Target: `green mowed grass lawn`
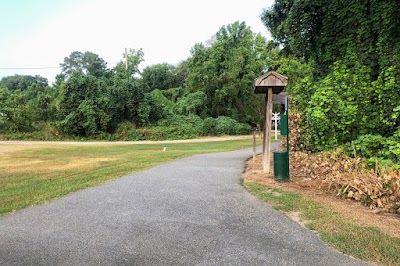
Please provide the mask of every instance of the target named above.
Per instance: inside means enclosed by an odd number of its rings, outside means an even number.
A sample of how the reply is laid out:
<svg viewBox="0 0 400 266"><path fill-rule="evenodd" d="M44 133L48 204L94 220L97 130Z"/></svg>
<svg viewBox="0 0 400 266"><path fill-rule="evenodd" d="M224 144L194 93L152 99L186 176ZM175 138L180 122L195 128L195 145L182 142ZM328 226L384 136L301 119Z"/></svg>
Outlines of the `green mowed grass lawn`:
<svg viewBox="0 0 400 266"><path fill-rule="evenodd" d="M0 144L0 216L25 207L44 203L72 192L104 183L130 173L149 168L153 166L196 154L214 152L228 151L251 147L253 140L247 139L212 142L176 144L119 145L89 144L88 143L71 145L67 143L63 144L34 144L30 145L12 144ZM162 151L166 146L166 152Z"/></svg>

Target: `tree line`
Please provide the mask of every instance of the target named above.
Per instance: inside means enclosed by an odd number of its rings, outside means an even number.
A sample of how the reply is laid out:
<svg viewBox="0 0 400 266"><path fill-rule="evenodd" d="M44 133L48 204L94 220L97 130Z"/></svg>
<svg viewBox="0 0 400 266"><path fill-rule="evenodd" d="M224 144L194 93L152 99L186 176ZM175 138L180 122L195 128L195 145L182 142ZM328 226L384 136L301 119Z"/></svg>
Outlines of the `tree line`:
<svg viewBox="0 0 400 266"><path fill-rule="evenodd" d="M236 22L219 29L214 42L208 45L199 43L193 46L190 57L176 65L165 63L149 66L140 71L140 65L144 59L143 50L130 49L127 58L127 63L122 60L113 68L108 68L105 60L95 53L74 51L61 62L61 73L56 76L54 84L49 85L45 78L38 76L15 75L2 78L0 82L0 134L5 138L34 138L38 139L77 138L122 139L136 140L142 139L190 138L200 135L245 134L262 119L262 100L252 94L253 80L267 70L268 42L260 34L256 34L243 22Z"/></svg>

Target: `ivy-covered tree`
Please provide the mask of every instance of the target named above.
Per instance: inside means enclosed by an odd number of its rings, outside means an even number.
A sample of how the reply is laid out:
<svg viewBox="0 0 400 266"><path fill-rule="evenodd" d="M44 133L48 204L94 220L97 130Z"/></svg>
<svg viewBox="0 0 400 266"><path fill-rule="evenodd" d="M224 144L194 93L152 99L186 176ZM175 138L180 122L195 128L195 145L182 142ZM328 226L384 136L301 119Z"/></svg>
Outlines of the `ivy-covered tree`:
<svg viewBox="0 0 400 266"><path fill-rule="evenodd" d="M52 89L47 85L47 79L39 76L19 75L15 75L2 78L0 82L1 93L0 100L0 109L2 124L0 131L7 132L30 132L35 130L38 122L50 120L51 116L51 107L44 104L44 99L50 106L50 101Z"/></svg>
<svg viewBox="0 0 400 266"><path fill-rule="evenodd" d="M321 76L326 75L334 62L341 60L350 66L356 61L367 66L372 70L371 75L374 80L382 69L395 65L400 59L400 46L395 44L400 43L400 19L398 15L400 8L400 2L396 0L332 0L328 1L320 0L276 0L274 5L263 12L262 19L276 41L283 45L285 51L299 57L304 57L308 60L316 61L316 73Z"/></svg>
<svg viewBox="0 0 400 266"><path fill-rule="evenodd" d="M190 115L192 114L197 115L204 118L206 113L206 109L204 107L206 103L207 99L206 93L199 91L198 92L190 93L179 99L175 104L173 108L173 110L175 114L184 115Z"/></svg>
<svg viewBox="0 0 400 266"><path fill-rule="evenodd" d="M12 92L8 92L3 89L2 92L2 97L6 97L3 102L1 106L0 111L2 117L3 123L3 131L12 133L21 132L30 132L34 130L34 126L33 123L35 119L37 114L36 109L29 105L30 99L28 98L26 93L19 91Z"/></svg>
<svg viewBox="0 0 400 266"><path fill-rule="evenodd" d="M310 149L321 150L353 141L361 135L371 135L379 133L384 137L390 137L398 131L400 120L397 112L400 100L400 68L398 63L400 59L400 36L400 18L398 14L400 2L396 0L381 1L377 0L332 0L328 1L316 0L276 0L274 5L263 12L262 19L274 38L283 48L278 54L280 68L289 78L294 77L295 82L288 89L298 108L304 114L302 124L307 131L302 133ZM285 72L284 65L289 66L290 74ZM304 71L294 71L297 65Z"/></svg>
<svg viewBox="0 0 400 266"><path fill-rule="evenodd" d="M78 72L73 72L71 76L63 85L61 91L61 100L59 105L60 119L57 126L64 132L71 135L90 136L96 136L96 134L107 131L111 119L110 106L110 99L107 91L107 87L103 80L99 79L91 75Z"/></svg>

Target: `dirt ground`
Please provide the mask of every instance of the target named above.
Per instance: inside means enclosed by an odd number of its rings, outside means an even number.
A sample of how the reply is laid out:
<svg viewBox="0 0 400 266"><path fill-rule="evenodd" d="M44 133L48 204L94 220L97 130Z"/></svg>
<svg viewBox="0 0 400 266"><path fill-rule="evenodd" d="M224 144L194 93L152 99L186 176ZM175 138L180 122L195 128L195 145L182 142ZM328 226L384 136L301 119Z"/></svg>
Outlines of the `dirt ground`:
<svg viewBox="0 0 400 266"><path fill-rule="evenodd" d="M77 146L84 145L126 145L149 144L161 144L184 143L191 143L210 142L223 141L227 140L252 139L252 135L240 135L238 136L228 136L210 137L198 138L194 139L176 140L151 141L81 141L83 142L75 141L0 141L0 145L50 145L50 144L59 145L66 145L64 144L73 145L79 145ZM6 149L6 147L0 147L0 153L2 149Z"/></svg>
<svg viewBox="0 0 400 266"><path fill-rule="evenodd" d="M279 182L274 178L273 173L267 174L263 173L261 159L263 155L258 155L255 160L251 159L247 161L245 171L242 177L245 181L254 181L268 186L298 193L337 211L342 214L348 219L350 219L361 225L367 225L377 227L388 234L393 236L400 237L400 217L399 215L380 212L370 209L358 202L341 198L333 192L328 192L320 190L318 181L302 176L296 175L296 169L290 169L290 182ZM300 223L299 213L292 213L287 215L294 220ZM271 162L271 172L273 172L273 166Z"/></svg>

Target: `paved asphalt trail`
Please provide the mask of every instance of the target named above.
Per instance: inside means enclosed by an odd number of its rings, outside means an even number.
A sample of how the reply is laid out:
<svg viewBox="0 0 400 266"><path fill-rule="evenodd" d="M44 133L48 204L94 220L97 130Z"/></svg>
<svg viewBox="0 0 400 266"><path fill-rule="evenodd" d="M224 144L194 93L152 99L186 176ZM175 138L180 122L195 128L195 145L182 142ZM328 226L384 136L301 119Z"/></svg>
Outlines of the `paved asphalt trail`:
<svg viewBox="0 0 400 266"><path fill-rule="evenodd" d="M321 242L315 234L292 221L248 193L240 184L240 175L243 170L245 159L251 156L251 150L198 155L136 173L102 185L72 194L44 205L27 208L0 219L0 265L336 265L364 265L363 263L338 253Z"/></svg>

